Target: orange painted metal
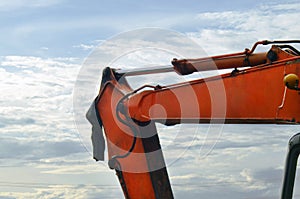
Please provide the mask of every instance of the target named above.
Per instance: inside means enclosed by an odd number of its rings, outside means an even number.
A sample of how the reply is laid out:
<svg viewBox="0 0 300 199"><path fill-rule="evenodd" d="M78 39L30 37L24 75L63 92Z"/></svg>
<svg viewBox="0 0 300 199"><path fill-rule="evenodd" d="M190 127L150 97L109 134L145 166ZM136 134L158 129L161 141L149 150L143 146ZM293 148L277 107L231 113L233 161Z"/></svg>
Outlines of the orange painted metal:
<svg viewBox="0 0 300 199"><path fill-rule="evenodd" d="M149 198L162 198L171 199L173 196L158 138L154 122L158 122L166 124L173 124L189 122L198 123L218 122L233 123L300 123L300 98L299 91L287 89L283 83L284 75L292 73L300 76L300 56L296 56L274 45L268 53L251 54L258 43L251 49L241 53L212 57L218 67L225 68L236 68L246 66L254 66L250 68L218 76L166 86L155 87L153 90L133 91L124 79L120 79L112 69L107 68L104 72L100 91L96 101L96 105L104 128L107 142L109 160L114 160L111 167L116 169L126 199ZM210 69L205 64L196 66L197 70L203 70ZM195 69L187 69L190 74ZM155 155L148 155L156 151ZM178 64L179 68L185 66ZM209 59L205 58L201 61Z"/></svg>
<svg viewBox="0 0 300 199"><path fill-rule="evenodd" d="M267 58L266 53L257 53L255 54L247 54L235 56L211 57L207 58L193 59L184 59L180 60L174 59L172 62L175 71L182 75L185 75L190 74L194 72L200 71L215 70L221 69L236 68L241 67L254 66L266 63L267 62Z"/></svg>
<svg viewBox="0 0 300 199"><path fill-rule="evenodd" d="M300 96L297 91L286 89L283 83L283 79L286 74L292 73L300 75L300 65L298 56L294 56L279 49L274 46L272 50L277 52L278 57L276 62L259 65L248 69L233 73L226 74L219 77L214 77L187 82L166 87L152 91L145 91L131 97L125 104L132 118L139 121L147 121L154 120L159 122L172 124L188 122L208 122L211 120L219 120L220 122L235 123L300 123Z"/></svg>
<svg viewBox="0 0 300 199"><path fill-rule="evenodd" d="M244 52L234 53L230 54L220 55L210 57L191 59L180 59L182 60L173 59L172 63L175 71L179 74L184 75L190 74L194 72L200 71L213 70L225 69L242 67L253 66L264 64L268 62L270 63L270 60L267 59L267 53L261 52L263 53L253 53L256 48L260 43L266 45L270 41L259 41L254 44L251 50L246 48ZM290 57L295 56L288 53L273 45L269 52L271 51L277 55L276 60Z"/></svg>
<svg viewBox="0 0 300 199"><path fill-rule="evenodd" d="M146 198L144 199L164 198L169 199L173 198L169 180L165 166L164 159L160 147L154 123L150 124L146 127L142 127L136 124L130 124L134 125L137 131L137 135L135 135L132 129L118 120L116 116L117 104L124 95L126 93L132 91L131 89L125 81L117 81L110 69L106 69L106 75L107 81L103 81L97 101L97 108L100 115L105 132L108 150L108 157L110 161L114 156L126 154L131 147L135 136L136 136L136 142L134 145L133 151L125 158L116 158L118 165L115 165L119 179L123 189L124 194L126 198L135 199ZM152 144L150 149L147 145L147 141ZM151 155L151 150L155 150L155 153Z"/></svg>

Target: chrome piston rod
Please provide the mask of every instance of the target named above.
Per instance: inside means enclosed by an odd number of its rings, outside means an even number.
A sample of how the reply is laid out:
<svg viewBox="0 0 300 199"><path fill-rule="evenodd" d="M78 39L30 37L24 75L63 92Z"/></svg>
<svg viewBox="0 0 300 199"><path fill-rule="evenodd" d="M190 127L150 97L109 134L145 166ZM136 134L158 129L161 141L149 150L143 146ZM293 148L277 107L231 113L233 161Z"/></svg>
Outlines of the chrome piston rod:
<svg viewBox="0 0 300 199"><path fill-rule="evenodd" d="M174 70L173 66L171 65L164 65L162 66L151 66L143 68L124 69L117 69L115 72L123 76L135 76L142 75L153 74L160 73L173 72Z"/></svg>

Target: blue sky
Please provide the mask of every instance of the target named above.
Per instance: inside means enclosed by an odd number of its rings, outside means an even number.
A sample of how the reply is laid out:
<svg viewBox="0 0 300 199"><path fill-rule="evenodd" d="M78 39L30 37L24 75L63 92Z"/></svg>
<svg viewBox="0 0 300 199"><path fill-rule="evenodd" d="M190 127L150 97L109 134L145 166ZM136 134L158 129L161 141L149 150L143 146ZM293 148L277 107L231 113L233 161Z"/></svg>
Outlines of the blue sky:
<svg viewBox="0 0 300 199"><path fill-rule="evenodd" d="M74 46L83 43L91 43L96 40L104 40L120 32L142 27L155 27L168 28L183 32L193 32L203 28L199 23L193 23L196 14L204 12L229 11L247 11L252 10L261 5L263 1L248 1L244 2L238 1L184 1L162 1L158 2L142 1L101 1L101 2L93 0L88 2L78 1L56 0L48 3L31 0L26 3L17 0L13 0L0 4L1 30L1 45L2 43L1 54L3 55L20 54L18 55L61 56L81 55Z"/></svg>
<svg viewBox="0 0 300 199"><path fill-rule="evenodd" d="M116 43L114 39L126 32L143 28L154 27L176 32L194 41L208 54L219 54L240 51L250 47L256 40L271 39L299 39L300 23L300 5L298 1L201 1L136 1L78 1L56 0L45 2L34 0L23 1L19 0L0 1L0 25L1 29L0 44L0 89L1 95L0 106L0 198L121 198L122 193L115 174L107 167L107 163L94 162L89 151L89 141L90 131L89 126L76 126L74 120L79 117L73 107L74 91L81 82L76 79L82 68L92 60L97 45L113 55L120 53L128 44L124 38ZM297 126L265 125L226 125L219 128L217 137L212 136L205 140L210 130L210 125L183 125L167 128L160 126L160 136L174 192L177 198L231 198L279 198L284 163L288 139L299 130ZM127 54L116 60L98 60L99 73L103 64L112 62L115 67L125 67L148 63L168 64L176 52L167 42L160 42L160 48L170 50L157 53L148 49ZM132 80L134 85L165 80L159 76L157 80L148 78ZM150 42L131 38L132 44L147 48ZM98 84L86 88L83 83L80 88L96 92ZM210 139L214 142L218 140L211 154L205 155L211 146ZM90 100L84 101L82 109L86 110L93 95ZM171 80L182 81L174 75ZM299 198L300 189L296 194ZM114 45L108 47L109 42Z"/></svg>

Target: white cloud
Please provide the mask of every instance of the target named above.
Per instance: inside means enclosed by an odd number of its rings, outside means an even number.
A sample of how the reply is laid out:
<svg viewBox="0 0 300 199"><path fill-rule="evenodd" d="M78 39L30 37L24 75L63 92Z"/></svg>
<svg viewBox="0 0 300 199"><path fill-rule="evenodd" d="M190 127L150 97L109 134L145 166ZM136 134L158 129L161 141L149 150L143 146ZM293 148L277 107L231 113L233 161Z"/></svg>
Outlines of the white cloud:
<svg viewBox="0 0 300 199"><path fill-rule="evenodd" d="M85 151L77 153L68 153L68 152L63 156L55 156L45 157L29 165L41 170L41 173L45 174L62 175L89 175L87 174L95 175L101 173L103 174L103 176L111 172L108 168L106 163L100 162L96 163L91 157L93 156L91 155ZM77 147L77 150L81 148L75 145L74 148Z"/></svg>
<svg viewBox="0 0 300 199"><path fill-rule="evenodd" d="M60 185L34 184L12 183L11 186L19 186L24 187L28 186L37 187L43 187L41 188L35 188L30 192L1 192L0 195L1 198L16 198L18 199L25 198L40 199L38 198L49 199L85 199L108 198L120 198L122 197L120 188L113 185Z"/></svg>
<svg viewBox="0 0 300 199"><path fill-rule="evenodd" d="M90 51L97 47L97 46L102 45L100 44L106 41L104 40L95 40L91 42L88 43L90 44L85 44L73 45L73 48L77 48L81 49L85 51Z"/></svg>
<svg viewBox="0 0 300 199"><path fill-rule="evenodd" d="M49 143L58 139L61 141L69 139L78 139L72 117L72 93L76 75L80 66L77 59L71 58L53 58L44 59L39 57L21 56L7 56L1 58L0 65L0 78L1 76L0 89L2 96L0 101L1 107L0 113L1 123L1 136L12 139L17 137L32 138L36 139L35 142L39 145L38 141L46 140L51 137L53 139ZM10 145L17 150L19 145L11 142ZM23 142L25 150L27 145L30 146L32 143ZM6 152L3 148L2 152Z"/></svg>
<svg viewBox="0 0 300 199"><path fill-rule="evenodd" d="M299 6L299 2L295 1L291 1L291 2L284 3L284 2L278 4L274 4L266 5L267 6L262 5L261 8L265 10L272 10L277 11L277 10L282 12L285 11L285 12L292 11L298 11L300 10Z"/></svg>
<svg viewBox="0 0 300 199"><path fill-rule="evenodd" d="M199 32L191 32L187 34L194 39L210 54L218 54L229 53L237 51L242 51L246 48L251 48L254 43L259 40L269 39L269 40L292 39L297 39L300 25L299 21L294 19L299 18L300 3L284 3L276 5L268 4L247 11L235 11L213 12L199 13L195 21L200 27Z"/></svg>
<svg viewBox="0 0 300 199"><path fill-rule="evenodd" d="M91 50L96 47L93 45L79 44L81 45L76 45L72 46L75 48L79 48L83 50Z"/></svg>
<svg viewBox="0 0 300 199"><path fill-rule="evenodd" d="M50 49L47 47L41 47L40 49L44 51L46 51Z"/></svg>

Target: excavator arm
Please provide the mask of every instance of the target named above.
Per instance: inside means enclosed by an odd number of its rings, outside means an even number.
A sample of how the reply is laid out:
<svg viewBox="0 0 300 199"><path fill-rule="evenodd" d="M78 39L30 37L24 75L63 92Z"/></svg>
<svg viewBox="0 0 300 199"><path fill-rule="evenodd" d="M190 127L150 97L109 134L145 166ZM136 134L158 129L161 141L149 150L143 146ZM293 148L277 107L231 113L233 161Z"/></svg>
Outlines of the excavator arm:
<svg viewBox="0 0 300 199"><path fill-rule="evenodd" d="M173 59L171 68L160 68L129 71L120 71L107 67L103 72L101 87L99 94L90 110L95 109L97 120L103 127L107 143L109 163L110 169L115 169L126 199L145 198L161 198L168 199L173 198L171 187L155 124L157 122L167 125L173 125L181 123L287 123L300 124L300 98L298 86L300 69L300 53L287 43L300 42L296 41L265 41L257 42L251 50L247 49L243 52L197 59L185 59L181 60ZM126 76L174 71L181 75L186 75L194 72L218 69L234 69L230 73L166 86L158 85L146 85L134 90L128 84ZM268 52L253 53L257 45L265 45L283 42L284 45L273 45ZM93 121L92 116L88 114L89 121Z"/></svg>

